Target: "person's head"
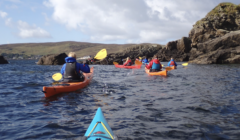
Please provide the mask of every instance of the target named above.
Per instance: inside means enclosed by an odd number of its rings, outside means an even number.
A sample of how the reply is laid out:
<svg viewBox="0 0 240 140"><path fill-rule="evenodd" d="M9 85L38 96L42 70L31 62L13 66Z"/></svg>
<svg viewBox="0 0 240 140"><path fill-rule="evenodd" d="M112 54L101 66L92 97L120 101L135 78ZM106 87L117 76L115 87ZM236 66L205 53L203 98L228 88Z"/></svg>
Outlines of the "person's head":
<svg viewBox="0 0 240 140"><path fill-rule="evenodd" d="M68 55L68 57L72 57L76 59L76 55L75 52L70 52Z"/></svg>
<svg viewBox="0 0 240 140"><path fill-rule="evenodd" d="M154 55L153 58L154 60L155 58L158 59L158 55Z"/></svg>
<svg viewBox="0 0 240 140"><path fill-rule="evenodd" d="M173 60L172 56L171 59L172 60Z"/></svg>
<svg viewBox="0 0 240 140"><path fill-rule="evenodd" d="M149 58L148 60L150 63L151 59L151 58Z"/></svg>
<svg viewBox="0 0 240 140"><path fill-rule="evenodd" d="M127 57L127 61L128 60L131 58Z"/></svg>

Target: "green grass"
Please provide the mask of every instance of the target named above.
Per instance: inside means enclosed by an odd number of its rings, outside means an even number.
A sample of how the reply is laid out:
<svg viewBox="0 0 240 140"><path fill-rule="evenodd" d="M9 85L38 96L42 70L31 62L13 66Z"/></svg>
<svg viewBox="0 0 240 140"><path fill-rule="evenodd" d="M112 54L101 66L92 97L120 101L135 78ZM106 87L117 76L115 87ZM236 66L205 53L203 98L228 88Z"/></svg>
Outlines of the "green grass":
<svg viewBox="0 0 240 140"><path fill-rule="evenodd" d="M206 15L206 17L210 17L210 19L213 19L214 16L218 16L218 17L222 15L220 14L226 14L227 16L230 15L235 15L237 11L238 12L240 13L240 4L238 5L236 5L232 3L228 2L223 2L225 3L221 3L219 4ZM196 25L199 25L205 21L200 20L196 22Z"/></svg>
<svg viewBox="0 0 240 140"><path fill-rule="evenodd" d="M67 54L72 51L77 53L77 57L81 57L89 55L94 56L95 56L97 52L104 48L107 49L108 54L113 53L120 52L126 49L126 48L133 47L141 44L105 44L95 43L77 42L69 41L67 42L45 43L30 43L14 44L10 44L0 45L0 54L4 53L11 54L24 54L29 56L32 55L43 55L54 54L65 53Z"/></svg>
<svg viewBox="0 0 240 140"><path fill-rule="evenodd" d="M211 11L206 15L209 16L213 15L213 16L220 13L230 14L234 14L238 11L239 13L240 9L240 5L236 5L232 3L226 2L225 3L221 3L218 5ZM221 10L223 11L219 12L220 8Z"/></svg>

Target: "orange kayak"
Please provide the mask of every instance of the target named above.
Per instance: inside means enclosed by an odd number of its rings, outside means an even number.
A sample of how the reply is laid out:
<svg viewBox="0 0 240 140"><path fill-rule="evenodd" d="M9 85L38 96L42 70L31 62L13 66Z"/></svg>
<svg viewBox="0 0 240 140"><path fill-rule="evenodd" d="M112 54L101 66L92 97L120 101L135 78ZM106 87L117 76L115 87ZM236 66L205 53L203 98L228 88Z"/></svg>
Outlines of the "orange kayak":
<svg viewBox="0 0 240 140"><path fill-rule="evenodd" d="M167 76L167 70L156 72L150 72L150 70L145 67L145 72L150 75L156 75Z"/></svg>
<svg viewBox="0 0 240 140"><path fill-rule="evenodd" d="M172 66L169 68L176 69L178 68L176 66Z"/></svg>
<svg viewBox="0 0 240 140"><path fill-rule="evenodd" d="M76 91L76 90L81 89L85 87L89 84L93 77L94 68L93 67L90 69L90 73L83 73L85 77L85 80L82 82L60 82L59 84L51 86L45 86L43 87L43 91L45 95L45 97L48 97L61 93Z"/></svg>

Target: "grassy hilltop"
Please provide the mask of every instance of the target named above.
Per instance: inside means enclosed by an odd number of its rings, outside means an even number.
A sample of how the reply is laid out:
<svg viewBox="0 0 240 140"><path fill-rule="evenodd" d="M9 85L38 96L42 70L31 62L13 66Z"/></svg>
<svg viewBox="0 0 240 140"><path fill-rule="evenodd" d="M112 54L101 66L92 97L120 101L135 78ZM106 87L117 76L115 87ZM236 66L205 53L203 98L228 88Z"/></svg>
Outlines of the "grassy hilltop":
<svg viewBox="0 0 240 140"><path fill-rule="evenodd" d="M10 54L16 54L35 55L43 55L52 54L65 53L67 54L72 51L76 52L77 56L77 57L81 57L89 55L94 56L99 51L104 48L107 49L108 54L113 53L119 52L124 50L127 48L136 46L136 44L104 44L96 43L78 42L69 41L65 42L47 43L30 43L8 44L0 45L0 54L5 53Z"/></svg>

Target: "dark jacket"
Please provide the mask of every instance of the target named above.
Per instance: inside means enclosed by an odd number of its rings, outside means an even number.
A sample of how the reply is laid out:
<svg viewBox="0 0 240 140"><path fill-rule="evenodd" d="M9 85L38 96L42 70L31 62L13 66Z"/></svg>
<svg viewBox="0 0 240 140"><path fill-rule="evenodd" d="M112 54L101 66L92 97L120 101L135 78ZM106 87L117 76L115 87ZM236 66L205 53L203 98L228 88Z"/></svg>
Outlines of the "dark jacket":
<svg viewBox="0 0 240 140"><path fill-rule="evenodd" d="M149 63L148 59L146 58L141 61L146 64Z"/></svg>
<svg viewBox="0 0 240 140"><path fill-rule="evenodd" d="M66 57L65 60L66 63L62 66L61 73L64 77L64 78L68 78L66 76L72 77L68 79L74 79L72 80L78 79L79 79L79 78L81 75L80 71L81 73L81 71L85 73L90 73L90 69L88 65L86 64L81 64L77 62L76 63L76 59L72 57ZM69 72L67 73L64 72ZM75 72L74 70L75 68Z"/></svg>

